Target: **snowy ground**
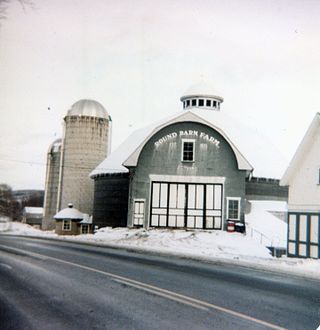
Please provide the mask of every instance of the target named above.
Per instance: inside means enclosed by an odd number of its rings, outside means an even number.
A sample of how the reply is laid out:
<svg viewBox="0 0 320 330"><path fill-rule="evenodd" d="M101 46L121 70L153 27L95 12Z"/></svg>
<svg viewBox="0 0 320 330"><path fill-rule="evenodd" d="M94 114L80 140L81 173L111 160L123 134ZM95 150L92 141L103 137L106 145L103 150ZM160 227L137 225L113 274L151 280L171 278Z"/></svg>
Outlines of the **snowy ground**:
<svg viewBox="0 0 320 330"><path fill-rule="evenodd" d="M247 235L254 239L260 243L266 246L271 246L282 247L286 248L287 244L287 224L272 213L273 212L282 213L284 214L287 210L287 203L280 201L248 201L251 205L251 209L250 213L246 215L245 219L247 227Z"/></svg>
<svg viewBox="0 0 320 330"><path fill-rule="evenodd" d="M257 240L249 235L245 235L238 233L230 233L222 231L203 231L159 229L152 229L148 230L142 229L116 228L102 228L94 234L81 235L75 236L58 236L54 232L37 230L30 226L19 223L12 223L10 230L5 232L5 234L32 236L72 241L109 246L110 247L120 247L133 249L137 251L147 251L159 254L173 255L209 261L219 261L284 273L292 273L297 275L320 279L320 260L302 259L297 259L284 257L280 258L275 258L271 256L268 249Z"/></svg>

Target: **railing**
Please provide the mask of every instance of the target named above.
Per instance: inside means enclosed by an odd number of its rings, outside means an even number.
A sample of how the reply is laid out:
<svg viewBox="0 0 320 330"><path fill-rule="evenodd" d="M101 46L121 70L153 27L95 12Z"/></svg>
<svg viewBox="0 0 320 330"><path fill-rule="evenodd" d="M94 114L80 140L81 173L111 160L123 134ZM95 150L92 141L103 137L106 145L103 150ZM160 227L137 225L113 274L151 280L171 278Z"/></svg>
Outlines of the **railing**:
<svg viewBox="0 0 320 330"><path fill-rule="evenodd" d="M273 246L273 239L271 239L259 231L255 229L250 227L251 226L246 226L246 230L247 234L248 235L252 238L260 242L260 244L267 246Z"/></svg>

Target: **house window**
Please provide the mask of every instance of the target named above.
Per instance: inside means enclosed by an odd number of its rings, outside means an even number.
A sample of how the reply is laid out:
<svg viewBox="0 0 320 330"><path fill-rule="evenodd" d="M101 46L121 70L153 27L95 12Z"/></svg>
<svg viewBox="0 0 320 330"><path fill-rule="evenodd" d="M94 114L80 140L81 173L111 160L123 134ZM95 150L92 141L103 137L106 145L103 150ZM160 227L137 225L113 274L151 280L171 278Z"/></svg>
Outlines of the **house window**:
<svg viewBox="0 0 320 330"><path fill-rule="evenodd" d="M216 107L217 106L217 102L215 101L213 101L213 107Z"/></svg>
<svg viewBox="0 0 320 330"><path fill-rule="evenodd" d="M88 234L89 232L89 225L87 224L82 224L81 227L81 234Z"/></svg>
<svg viewBox="0 0 320 330"><path fill-rule="evenodd" d="M134 207L133 224L135 226L143 226L144 220L144 200L135 200L134 203Z"/></svg>
<svg viewBox="0 0 320 330"><path fill-rule="evenodd" d="M66 231L71 231L71 220L63 220L62 227L63 230Z"/></svg>
<svg viewBox="0 0 320 330"><path fill-rule="evenodd" d="M191 162L193 162L194 161L194 157L195 141L193 140L183 140L182 143L182 161Z"/></svg>
<svg viewBox="0 0 320 330"><path fill-rule="evenodd" d="M227 198L227 205L228 219L233 220L240 220L240 198Z"/></svg>
<svg viewBox="0 0 320 330"><path fill-rule="evenodd" d="M196 106L197 100L196 99L192 99L192 106Z"/></svg>
<svg viewBox="0 0 320 330"><path fill-rule="evenodd" d="M205 106L204 105L204 100L203 99L199 99L199 107Z"/></svg>
<svg viewBox="0 0 320 330"><path fill-rule="evenodd" d="M190 105L190 100L187 100L186 103L186 107L189 107Z"/></svg>
<svg viewBox="0 0 320 330"><path fill-rule="evenodd" d="M211 100L206 100L206 105L207 107L211 107Z"/></svg>

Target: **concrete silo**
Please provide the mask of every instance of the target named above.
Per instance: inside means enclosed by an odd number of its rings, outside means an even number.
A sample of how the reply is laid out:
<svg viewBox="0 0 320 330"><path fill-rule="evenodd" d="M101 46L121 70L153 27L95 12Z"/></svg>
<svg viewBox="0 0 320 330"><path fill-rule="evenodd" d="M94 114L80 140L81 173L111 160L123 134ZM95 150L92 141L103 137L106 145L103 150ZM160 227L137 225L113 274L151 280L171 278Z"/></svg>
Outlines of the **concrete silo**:
<svg viewBox="0 0 320 330"><path fill-rule="evenodd" d="M93 209L94 183L89 177L89 173L107 156L110 150L111 136L111 118L103 106L99 103L93 100L81 100L73 104L64 119L64 133L61 153L60 172L58 198L57 204L59 210L66 208L70 202L83 213L92 214Z"/></svg>
<svg viewBox="0 0 320 330"><path fill-rule="evenodd" d="M56 214L58 210L57 206L59 185L61 154L62 139L56 139L50 146L48 150L47 157L46 179L45 186L44 207L44 211L42 223L42 228L46 230L47 229L53 229L54 225L53 216Z"/></svg>
<svg viewBox="0 0 320 330"><path fill-rule="evenodd" d="M93 100L84 99L74 103L64 118L64 129L63 138L55 141L50 145L47 157L47 164L44 205L44 217L42 225L42 229L55 229L55 223L54 216L59 210L66 208L70 202L83 213L91 215L93 210L94 182L89 178L89 174L101 161L105 159L110 151L111 139L111 118L103 106L99 103Z"/></svg>

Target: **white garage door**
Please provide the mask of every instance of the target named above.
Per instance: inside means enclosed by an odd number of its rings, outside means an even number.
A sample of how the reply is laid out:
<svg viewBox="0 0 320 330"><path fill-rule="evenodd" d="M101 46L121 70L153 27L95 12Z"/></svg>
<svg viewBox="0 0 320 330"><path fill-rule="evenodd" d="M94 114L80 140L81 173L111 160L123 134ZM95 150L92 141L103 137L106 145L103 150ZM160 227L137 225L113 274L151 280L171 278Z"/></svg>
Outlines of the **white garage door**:
<svg viewBox="0 0 320 330"><path fill-rule="evenodd" d="M150 226L155 227L191 228L212 229L221 229L222 225L222 202L223 188L222 184L198 184L182 183L160 182L152 182L151 205L151 215Z"/></svg>

